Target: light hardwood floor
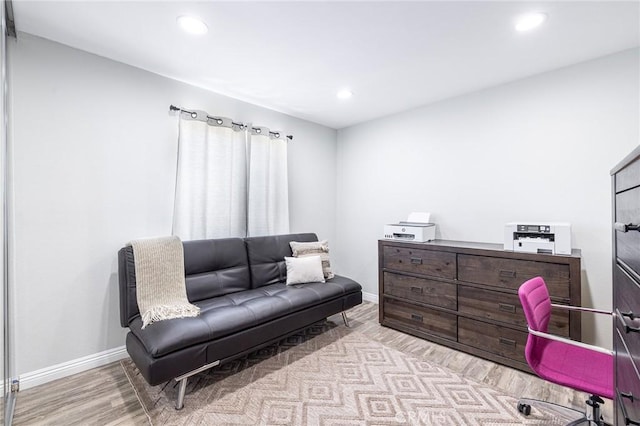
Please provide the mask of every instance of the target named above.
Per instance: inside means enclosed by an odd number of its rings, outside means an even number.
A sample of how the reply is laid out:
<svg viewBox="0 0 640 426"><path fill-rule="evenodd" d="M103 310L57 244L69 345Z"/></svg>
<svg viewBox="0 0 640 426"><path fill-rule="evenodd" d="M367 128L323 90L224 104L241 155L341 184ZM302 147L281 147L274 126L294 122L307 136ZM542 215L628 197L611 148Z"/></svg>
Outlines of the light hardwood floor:
<svg viewBox="0 0 640 426"><path fill-rule="evenodd" d="M13 425L148 425L148 419L139 402L120 365L118 362L26 390L18 393ZM515 397L525 396L547 400L561 404L582 407L587 395L545 382L534 376L392 330L379 325L377 305L365 302L348 312L351 327L397 349L439 364L473 380L491 385ZM611 401L607 401L603 410L606 421L611 422ZM336 322L343 322L338 315L329 319Z"/></svg>

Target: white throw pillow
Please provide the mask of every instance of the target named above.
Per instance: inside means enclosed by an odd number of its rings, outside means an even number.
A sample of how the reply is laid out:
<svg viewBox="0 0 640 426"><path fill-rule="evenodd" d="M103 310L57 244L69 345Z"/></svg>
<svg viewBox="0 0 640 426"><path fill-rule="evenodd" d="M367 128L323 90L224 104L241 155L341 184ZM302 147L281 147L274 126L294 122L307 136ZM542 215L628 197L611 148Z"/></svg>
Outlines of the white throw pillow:
<svg viewBox="0 0 640 426"><path fill-rule="evenodd" d="M323 241L307 242L290 242L290 246L292 250L293 257L302 257L314 255L318 255L321 257L324 276L326 280L334 278L334 275L331 269L329 250L329 246L327 240L321 240Z"/></svg>
<svg viewBox="0 0 640 426"><path fill-rule="evenodd" d="M291 257L285 257L287 276L286 284L289 285L314 282L325 282L322 266L322 262L320 256L308 256L299 258Z"/></svg>

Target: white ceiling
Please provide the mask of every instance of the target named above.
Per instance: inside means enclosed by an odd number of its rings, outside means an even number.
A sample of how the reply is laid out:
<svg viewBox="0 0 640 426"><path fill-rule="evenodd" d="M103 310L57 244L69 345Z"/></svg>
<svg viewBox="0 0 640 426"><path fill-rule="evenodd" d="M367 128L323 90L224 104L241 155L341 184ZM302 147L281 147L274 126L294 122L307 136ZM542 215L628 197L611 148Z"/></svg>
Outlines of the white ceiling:
<svg viewBox="0 0 640 426"><path fill-rule="evenodd" d="M445 1L401 2L395 1L323 2L301 1L279 2L91 1L47 1L13 0L14 17L17 29L217 92L337 129L462 94L501 84L630 48L640 46L640 2L585 1L530 2L526 1ZM517 33L513 26L515 16L528 11L545 11L549 19L539 28L527 33ZM187 35L177 28L176 17L184 14L198 15L208 24L209 33L200 37ZM356 94L349 100L338 100L335 93L346 86Z"/></svg>

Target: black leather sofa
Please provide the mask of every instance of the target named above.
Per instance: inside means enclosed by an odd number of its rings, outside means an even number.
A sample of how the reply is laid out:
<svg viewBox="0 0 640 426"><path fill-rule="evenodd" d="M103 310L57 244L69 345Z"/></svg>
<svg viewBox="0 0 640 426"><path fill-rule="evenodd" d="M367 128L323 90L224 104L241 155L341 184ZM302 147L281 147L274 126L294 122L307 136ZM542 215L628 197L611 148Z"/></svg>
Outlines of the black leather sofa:
<svg viewBox="0 0 640 426"><path fill-rule="evenodd" d="M183 242L186 286L189 301L201 308L199 317L164 320L143 328L136 300L136 280L132 246L123 247L118 253L119 269L120 315L121 326L130 330L126 337L126 348L131 358L150 385L156 385L174 379L180 384L176 409L182 409L188 376L242 356L296 333L329 316L342 312L344 321L348 325L344 311L362 302L361 286L350 278L336 276L325 283L313 283L287 286L284 257L293 255L288 242L295 241L303 242L318 241L315 234L306 233L261 237L217 239L190 241Z"/></svg>

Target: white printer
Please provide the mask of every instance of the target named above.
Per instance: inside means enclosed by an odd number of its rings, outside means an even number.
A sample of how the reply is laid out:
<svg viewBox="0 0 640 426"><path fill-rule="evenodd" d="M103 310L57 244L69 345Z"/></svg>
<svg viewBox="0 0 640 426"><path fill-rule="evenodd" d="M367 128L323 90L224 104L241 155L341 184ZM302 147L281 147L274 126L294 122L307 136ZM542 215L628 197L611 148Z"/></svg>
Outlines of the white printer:
<svg viewBox="0 0 640 426"><path fill-rule="evenodd" d="M569 223L563 222L536 223L526 222L512 222L505 225L504 249L519 252L558 254L571 255L571 227Z"/></svg>
<svg viewBox="0 0 640 426"><path fill-rule="evenodd" d="M414 212L409 215L407 221L401 221L396 224L388 224L384 226L384 238L389 239L405 241L422 242L427 242L435 239L435 224L429 222L430 213L418 212Z"/></svg>

